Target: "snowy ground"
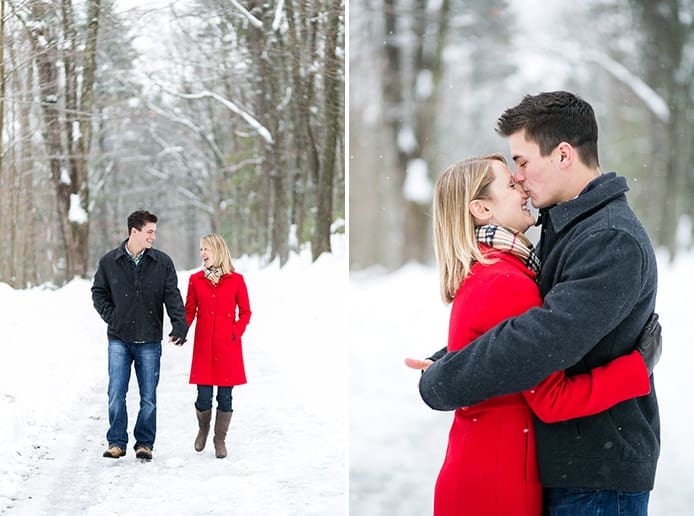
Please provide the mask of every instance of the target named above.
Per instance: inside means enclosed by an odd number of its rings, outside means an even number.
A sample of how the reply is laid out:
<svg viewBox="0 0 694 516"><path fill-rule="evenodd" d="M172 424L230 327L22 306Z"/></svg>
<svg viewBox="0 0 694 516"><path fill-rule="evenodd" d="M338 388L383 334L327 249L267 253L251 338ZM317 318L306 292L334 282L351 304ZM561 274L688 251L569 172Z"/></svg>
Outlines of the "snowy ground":
<svg viewBox="0 0 694 516"><path fill-rule="evenodd" d="M234 413L227 441L230 455L224 461L214 457L210 442L203 453L195 453L192 445L197 426L193 406L195 387L188 384L193 337L183 349L164 344L161 379L158 391L158 429L153 462L146 463L135 460L131 441L126 457L116 460L102 458L107 427L106 329L91 305L90 281L76 280L61 289L16 291L0 283L0 311L4 323L0 354L0 515L171 515L231 514L244 515L338 515L346 513L347 359L345 331L346 265L344 238L334 240L334 252L311 264L309 253L293 256L282 270L275 264L262 269L252 258L234 262L247 281L253 314L243 342L249 384L234 389ZM129 397L130 432L137 412L138 393L133 373ZM190 271L178 273L184 298Z"/></svg>
<svg viewBox="0 0 694 516"><path fill-rule="evenodd" d="M419 516L431 514L433 486L443 459L452 414L434 412L423 404L417 391L418 373L403 366L404 356L425 357L446 343L449 310L439 299L436 269L411 265L389 275L375 269L350 275L349 299L350 347L350 516ZM694 492L691 488L691 467L694 462L694 448L690 445L694 417L691 410L694 381L690 366L694 360L694 328L691 323L691 275L694 270L694 255L689 255L670 265L661 259L657 308L663 328L664 354L656 369L656 386L660 403L662 451L649 514L653 516L691 516L694 505Z"/></svg>

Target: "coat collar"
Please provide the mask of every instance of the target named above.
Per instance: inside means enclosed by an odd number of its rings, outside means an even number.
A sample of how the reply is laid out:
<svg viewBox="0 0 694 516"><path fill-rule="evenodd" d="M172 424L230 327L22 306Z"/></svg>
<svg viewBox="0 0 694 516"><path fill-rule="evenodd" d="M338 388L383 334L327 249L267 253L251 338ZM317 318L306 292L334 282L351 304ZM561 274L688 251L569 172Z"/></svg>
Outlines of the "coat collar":
<svg viewBox="0 0 694 516"><path fill-rule="evenodd" d="M118 259L124 256L128 258L128 254L125 247L129 239L124 239L121 243L117 249L115 255L114 259ZM145 249L142 259L148 257L156 261L157 261L156 253L152 252L151 253L151 249Z"/></svg>
<svg viewBox="0 0 694 516"><path fill-rule="evenodd" d="M478 243L480 250L485 258L502 261L518 269L530 278L535 280L536 276L535 272L526 267L520 259L509 252L506 252L498 250L485 244Z"/></svg>
<svg viewBox="0 0 694 516"><path fill-rule="evenodd" d="M192 277L198 280L203 280L211 286L213 286L211 282L206 278L204 269L203 269L193 273ZM228 272L230 273L223 274L220 278L218 285L224 280L225 280L232 277L231 276L235 273L233 272Z"/></svg>
<svg viewBox="0 0 694 516"><path fill-rule="evenodd" d="M538 224L551 223L555 232L560 232L574 220L601 207L617 197L624 195L629 190L625 177L619 176L614 172L601 175L589 183L581 193L575 199L541 210Z"/></svg>

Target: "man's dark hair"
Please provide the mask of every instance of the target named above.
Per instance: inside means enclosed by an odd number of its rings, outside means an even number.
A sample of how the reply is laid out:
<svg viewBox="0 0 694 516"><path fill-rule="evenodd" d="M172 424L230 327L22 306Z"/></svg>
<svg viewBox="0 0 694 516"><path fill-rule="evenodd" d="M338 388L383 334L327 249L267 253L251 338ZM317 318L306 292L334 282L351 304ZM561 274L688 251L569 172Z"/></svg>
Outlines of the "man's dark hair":
<svg viewBox="0 0 694 516"><path fill-rule="evenodd" d="M580 159L586 166L599 168L598 150L597 146L598 128L594 112L590 104L574 94L564 91L543 92L537 95L526 95L517 106L508 109L498 118L496 132L507 137L523 129L528 140L537 143L542 156L547 156L563 140L576 148Z"/></svg>
<svg viewBox="0 0 694 516"><path fill-rule="evenodd" d="M133 227L139 231L148 223L157 223L158 219L156 215L144 210L139 210L134 212L129 215L127 220L128 228L128 234L131 234Z"/></svg>

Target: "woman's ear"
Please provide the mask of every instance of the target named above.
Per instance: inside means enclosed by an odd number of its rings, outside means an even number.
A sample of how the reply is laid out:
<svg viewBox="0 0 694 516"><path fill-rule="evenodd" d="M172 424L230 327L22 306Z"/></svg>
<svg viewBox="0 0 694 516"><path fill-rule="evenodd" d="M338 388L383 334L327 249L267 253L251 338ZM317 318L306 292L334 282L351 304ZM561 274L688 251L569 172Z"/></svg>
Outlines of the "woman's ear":
<svg viewBox="0 0 694 516"><path fill-rule="evenodd" d="M493 213L488 204L485 200L481 199L477 199L470 202L469 207L469 211L475 220L475 221L483 224L489 222L493 215Z"/></svg>

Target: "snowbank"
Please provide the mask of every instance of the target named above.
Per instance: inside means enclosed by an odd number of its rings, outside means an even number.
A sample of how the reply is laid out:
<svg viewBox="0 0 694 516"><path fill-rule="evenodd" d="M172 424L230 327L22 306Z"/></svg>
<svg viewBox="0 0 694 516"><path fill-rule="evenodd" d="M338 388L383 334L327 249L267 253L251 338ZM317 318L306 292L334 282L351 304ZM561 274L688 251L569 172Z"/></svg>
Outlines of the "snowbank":
<svg viewBox="0 0 694 516"><path fill-rule="evenodd" d="M417 390L418 373L403 366L403 357L423 357L446 344L449 310L439 299L437 271L433 268L409 265L390 275L376 269L351 275L349 290L350 327L352 331L350 346L350 514L376 516L419 516L431 513L434 483L444 456L452 414L433 412L422 403ZM659 288L657 306L663 328L664 352L655 372L661 419L661 456L649 513L653 516L682 516L690 514L694 505L694 494L688 480L694 459L694 451L690 445L694 416L690 410L694 381L690 366L694 360L694 328L690 323L691 274L694 269L694 254L688 254L670 264L661 256L659 260Z"/></svg>
<svg viewBox="0 0 694 516"><path fill-rule="evenodd" d="M6 326L0 352L0 513L25 514L112 514L116 506L130 514L225 514L264 515L320 515L345 513L347 356L345 305L347 278L344 234L333 238L333 251L312 263L308 250L293 256L282 270L276 262L264 268L257 258L244 257L233 262L247 282L253 314L243 342L249 384L234 389L234 413L228 439L229 458L216 460L210 448L199 454L191 448L197 425L193 410L195 387L188 384L193 328L183 349L164 344L158 400L158 428L154 461L144 464L137 462L131 448L122 460L102 459L108 422L107 408L106 327L92 307L89 280L76 280L57 290L37 288L20 292L0 283L0 308ZM137 410L137 383L133 374L128 397L131 432ZM191 271L179 272L179 286L184 297Z"/></svg>

